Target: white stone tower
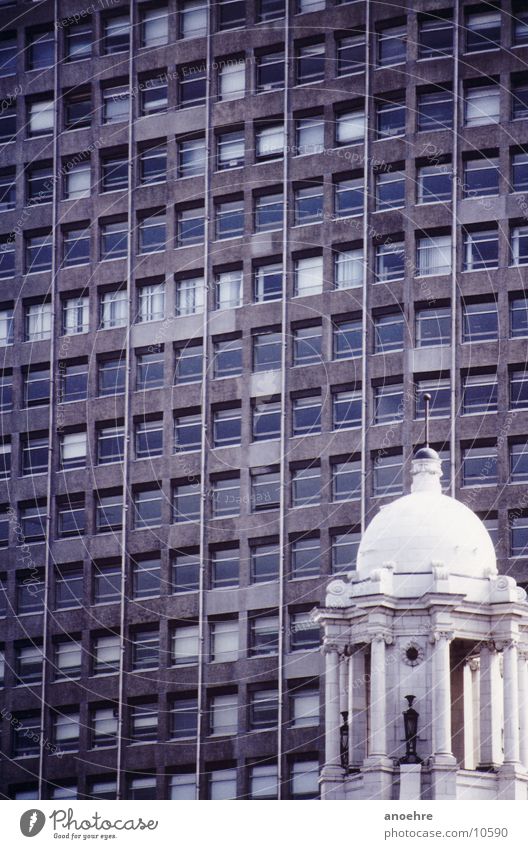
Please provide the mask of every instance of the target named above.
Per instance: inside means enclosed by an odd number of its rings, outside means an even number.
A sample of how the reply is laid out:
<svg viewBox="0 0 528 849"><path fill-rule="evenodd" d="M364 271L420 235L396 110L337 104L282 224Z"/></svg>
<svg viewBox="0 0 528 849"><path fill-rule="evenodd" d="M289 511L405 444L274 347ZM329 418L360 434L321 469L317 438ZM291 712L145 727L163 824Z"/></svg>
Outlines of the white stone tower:
<svg viewBox="0 0 528 849"><path fill-rule="evenodd" d="M327 589L326 606L315 613L323 627L326 668L326 756L321 775L322 798L331 799L528 799L528 606L525 593L512 578L498 575L492 540L480 519L467 506L441 493L441 465L437 453L428 447L420 449L413 460L411 493L382 508L365 531L358 552L357 571L331 581ZM407 746L403 715L412 694L418 715L416 735L412 715L407 716Z"/></svg>

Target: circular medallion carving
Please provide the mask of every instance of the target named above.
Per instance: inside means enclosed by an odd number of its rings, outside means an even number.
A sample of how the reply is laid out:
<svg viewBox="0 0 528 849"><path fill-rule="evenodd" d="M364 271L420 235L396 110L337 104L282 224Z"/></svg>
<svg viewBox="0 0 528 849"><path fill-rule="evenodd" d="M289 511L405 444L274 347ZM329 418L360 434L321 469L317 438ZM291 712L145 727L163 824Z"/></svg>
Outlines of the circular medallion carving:
<svg viewBox="0 0 528 849"><path fill-rule="evenodd" d="M424 660L424 650L419 644L411 640L403 649L402 655L402 659L405 664L412 667L419 665Z"/></svg>

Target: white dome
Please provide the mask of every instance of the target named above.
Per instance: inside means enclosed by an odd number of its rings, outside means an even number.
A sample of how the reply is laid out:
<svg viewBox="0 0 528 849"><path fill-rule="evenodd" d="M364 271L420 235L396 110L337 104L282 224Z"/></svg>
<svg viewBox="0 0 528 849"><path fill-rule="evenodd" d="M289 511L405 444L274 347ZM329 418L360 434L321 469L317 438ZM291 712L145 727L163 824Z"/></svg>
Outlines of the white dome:
<svg viewBox="0 0 528 849"><path fill-rule="evenodd" d="M442 565L450 574L484 579L497 572L495 551L490 535L482 522L471 509L455 499L442 494L440 484L441 467L438 455L428 449L418 453L413 463L413 485L411 494L402 497L382 508L367 527L360 544L357 559L358 578L365 578L388 562L392 563L394 574L418 574L431 573L433 566Z"/></svg>

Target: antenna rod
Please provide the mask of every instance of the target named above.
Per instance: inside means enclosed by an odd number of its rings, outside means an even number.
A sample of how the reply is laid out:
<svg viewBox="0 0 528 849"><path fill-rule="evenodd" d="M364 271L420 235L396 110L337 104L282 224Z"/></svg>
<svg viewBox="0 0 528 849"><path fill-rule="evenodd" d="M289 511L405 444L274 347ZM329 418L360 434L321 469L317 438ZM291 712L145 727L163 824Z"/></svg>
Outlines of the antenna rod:
<svg viewBox="0 0 528 849"><path fill-rule="evenodd" d="M424 393L423 396L425 411L425 447L429 447L429 415L431 396L429 393Z"/></svg>

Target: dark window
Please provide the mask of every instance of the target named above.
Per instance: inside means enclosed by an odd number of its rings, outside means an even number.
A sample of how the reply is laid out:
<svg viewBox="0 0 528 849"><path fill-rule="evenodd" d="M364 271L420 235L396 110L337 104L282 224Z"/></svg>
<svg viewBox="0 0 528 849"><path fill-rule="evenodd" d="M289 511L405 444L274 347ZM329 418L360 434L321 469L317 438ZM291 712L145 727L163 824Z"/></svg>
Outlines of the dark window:
<svg viewBox="0 0 528 849"><path fill-rule="evenodd" d="M33 502L20 507L20 522L23 536L25 542L30 542L41 541L45 539L46 519L46 502Z"/></svg>
<svg viewBox="0 0 528 849"><path fill-rule="evenodd" d="M290 651L305 651L319 648L321 640L320 626L312 620L310 612L296 612L290 615Z"/></svg>
<svg viewBox="0 0 528 849"><path fill-rule="evenodd" d="M349 531L347 532L335 533L331 535L331 551L332 573L347 572L356 568L356 562L360 539L360 533L356 531ZM381 476L378 480L380 486L384 484L388 487L396 484L395 491L398 491L398 485L391 476L387 481L382 481Z"/></svg>
<svg viewBox="0 0 528 849"><path fill-rule="evenodd" d="M224 170L241 167L245 164L245 142L243 130L236 130L231 132L225 132L218 135L217 140L217 166L218 170Z"/></svg>
<svg viewBox="0 0 528 849"><path fill-rule="evenodd" d="M136 391L142 391L162 387L164 384L164 353L162 349L151 353L136 354Z"/></svg>
<svg viewBox="0 0 528 849"><path fill-rule="evenodd" d="M93 575L93 595L95 604L117 602L121 597L121 566L120 562L105 564L94 564Z"/></svg>
<svg viewBox="0 0 528 849"><path fill-rule="evenodd" d="M395 384L390 383L388 384L374 387L374 420L376 424L383 424L403 419L404 405L403 385L399 383Z"/></svg>
<svg viewBox="0 0 528 849"><path fill-rule="evenodd" d="M453 97L452 92L441 90L428 93L423 93L418 95L417 116L417 129L420 131L431 131L441 129L448 129L452 127L453 119Z"/></svg>
<svg viewBox="0 0 528 849"><path fill-rule="evenodd" d="M219 240L243 235L244 231L244 202L241 198L240 200L222 202L216 204L216 227L215 238Z"/></svg>
<svg viewBox="0 0 528 849"><path fill-rule="evenodd" d="M528 371L519 369L510 371L510 409L524 409L528 407Z"/></svg>
<svg viewBox="0 0 528 849"><path fill-rule="evenodd" d="M129 50L129 43L130 23L128 14L122 14L106 18L103 22L103 52L106 54L113 54L119 52Z"/></svg>
<svg viewBox="0 0 528 849"><path fill-rule="evenodd" d="M305 536L301 538L293 541L291 545L291 578L309 578L320 574L321 564L321 546L319 537Z"/></svg>
<svg viewBox="0 0 528 849"><path fill-rule="evenodd" d="M200 244L204 241L204 207L194 207L181 210L177 213L177 243L178 247Z"/></svg>
<svg viewBox="0 0 528 849"><path fill-rule="evenodd" d="M17 69L17 35L16 31L6 31L0 35L0 78L9 76L15 74Z"/></svg>
<svg viewBox="0 0 528 849"><path fill-rule="evenodd" d="M528 297L524 295L519 295L514 297L510 301L510 334L512 338L528 336Z"/></svg>
<svg viewBox="0 0 528 849"><path fill-rule="evenodd" d="M28 685L40 683L42 679L42 646L33 643L31 644L15 646L16 657L15 658L15 671L17 684L23 684Z"/></svg>
<svg viewBox="0 0 528 849"><path fill-rule="evenodd" d="M255 399L253 403L252 410L253 414L252 419L252 437L253 441L261 441L275 439L280 436L280 429L281 407L280 401L259 401Z"/></svg>
<svg viewBox="0 0 528 849"><path fill-rule="evenodd" d="M299 328L293 331L293 363L297 366L302 366L321 363L322 359L322 326L314 326Z"/></svg>
<svg viewBox="0 0 528 849"><path fill-rule="evenodd" d="M282 334L278 332L269 331L264 333L253 335L253 371L258 372L279 369L281 364L281 356Z"/></svg>
<svg viewBox="0 0 528 849"><path fill-rule="evenodd" d="M240 512L240 480L238 476L211 481L212 505L212 513L214 518L234 516L238 516Z"/></svg>
<svg viewBox="0 0 528 849"><path fill-rule="evenodd" d="M135 670L154 668L159 665L159 629L147 628L132 633L131 637L132 647L132 669Z"/></svg>
<svg viewBox="0 0 528 849"><path fill-rule="evenodd" d="M64 230L63 235L63 266L69 266L83 264L89 262L90 258L90 231L89 227L82 227L80 228L69 228Z"/></svg>
<svg viewBox="0 0 528 849"><path fill-rule="evenodd" d="M170 707L170 739L183 739L196 737L198 721L198 704L196 698L180 698L172 700Z"/></svg>
<svg viewBox="0 0 528 849"><path fill-rule="evenodd" d="M395 65L406 61L406 45L407 35L405 26L396 26L394 27L388 27L380 31L377 38L378 46L377 64L382 67Z"/></svg>
<svg viewBox="0 0 528 849"><path fill-rule="evenodd" d="M216 410L213 415L213 438L215 447L220 447L234 445L240 445L241 441L242 423L241 408L232 408L228 409Z"/></svg>
<svg viewBox="0 0 528 849"><path fill-rule="evenodd" d="M256 83L258 92L268 91L276 89L282 89L284 85L285 74L284 53L282 50L262 54L256 58Z"/></svg>
<svg viewBox="0 0 528 849"><path fill-rule="evenodd" d="M263 689L259 690L251 690L249 696L249 726L251 730L257 730L276 727L278 722L278 691L275 689Z"/></svg>
<svg viewBox="0 0 528 849"><path fill-rule="evenodd" d="M464 245L465 249L464 264L464 270L471 271L497 267L499 246L498 237L498 232L495 228L494 230L469 231L464 234Z"/></svg>
<svg viewBox="0 0 528 849"><path fill-rule="evenodd" d="M201 496L199 482L192 483L184 483L173 486L173 514L172 518L174 523L194 521L198 521L200 517Z"/></svg>
<svg viewBox="0 0 528 849"><path fill-rule="evenodd" d="M178 551L173 554L171 563L172 583L172 593L179 593L199 590L200 560L198 551Z"/></svg>
<svg viewBox="0 0 528 849"><path fill-rule="evenodd" d="M85 400L87 397L88 373L88 363L75 363L73 364L63 364L59 371L60 382L59 385L59 392L60 402L64 403L72 401Z"/></svg>
<svg viewBox="0 0 528 849"><path fill-rule="evenodd" d="M98 369L98 392L100 396L116 395L124 392L125 386L125 359L119 356L118 358L104 359L99 362Z"/></svg>
<svg viewBox="0 0 528 849"><path fill-rule="evenodd" d="M179 106L183 108L205 104L206 94L206 72L205 63L181 67L179 73L179 83L178 87L179 93Z"/></svg>
<svg viewBox="0 0 528 849"><path fill-rule="evenodd" d="M296 436L312 434L321 432L321 412L322 408L321 395L294 398L292 402L292 435Z"/></svg>
<svg viewBox="0 0 528 849"><path fill-rule="evenodd" d="M332 464L332 500L336 502L357 499L360 497L361 483L361 460L351 460Z"/></svg>
<svg viewBox="0 0 528 849"><path fill-rule="evenodd" d="M164 181L167 176L167 148L166 144L159 144L142 150L139 156L139 181L141 185L151 184Z"/></svg>
<svg viewBox="0 0 528 849"><path fill-rule="evenodd" d="M98 428L97 435L97 462L100 464L105 464L117 462L122 462L124 455L124 428L122 424L115 426Z"/></svg>
<svg viewBox="0 0 528 849"><path fill-rule="evenodd" d="M292 470L291 479L292 505L294 507L316 505L320 503L321 497L321 468L314 464L303 468Z"/></svg>
<svg viewBox="0 0 528 849"><path fill-rule="evenodd" d="M252 512L257 512L278 509L280 502L280 475L278 471L273 472L251 473L251 508Z"/></svg>
<svg viewBox="0 0 528 849"><path fill-rule="evenodd" d="M40 613L44 610L44 593L45 587L43 578L40 574L26 573L19 573L17 576L17 588L16 586L17 601L16 612L21 615L23 614Z"/></svg>
<svg viewBox="0 0 528 849"><path fill-rule="evenodd" d="M500 11L495 11L491 9L489 11L477 13L471 13L466 15L465 29L466 33L466 52L470 53L493 50L497 50L500 46L501 24L501 16Z"/></svg>
<svg viewBox="0 0 528 849"><path fill-rule="evenodd" d="M109 493L100 492L96 494L96 526L97 532L101 533L120 530L122 526L123 497L121 491L116 491Z"/></svg>
<svg viewBox="0 0 528 849"><path fill-rule="evenodd" d="M51 164L43 163L28 166L26 173L26 195L28 205L33 205L51 202L53 195L53 170Z"/></svg>
<svg viewBox="0 0 528 849"><path fill-rule="evenodd" d="M473 197L477 197L498 195L499 191L499 161L498 157L470 159L465 162L464 169L464 196L469 198Z"/></svg>
<svg viewBox="0 0 528 849"><path fill-rule="evenodd" d="M21 439L22 455L22 471L23 475L30 475L39 474L47 471L48 467L48 433L38 434L31 434L23 435Z"/></svg>
<svg viewBox="0 0 528 849"><path fill-rule="evenodd" d="M234 587L239 585L240 559L240 553L238 548L234 548L222 549L213 551L211 557L211 563L212 575L211 584L213 588L217 588Z"/></svg>
<svg viewBox="0 0 528 849"><path fill-rule="evenodd" d="M276 654L278 650L279 634L279 620L277 615L271 614L265 614L252 616L249 623L250 629L250 639L249 652L250 656Z"/></svg>
<svg viewBox="0 0 528 849"><path fill-rule="evenodd" d="M362 351L362 323L361 319L356 319L347 321L337 322L334 324L333 335L333 359L345 359L360 356Z"/></svg>
<svg viewBox="0 0 528 849"><path fill-rule="evenodd" d="M430 418L437 418L449 415L451 402L450 393L450 382L449 378L440 378L417 380L416 385L415 410L415 417L420 420L424 420L425 410L424 393L428 393L431 397L430 402Z"/></svg>
<svg viewBox="0 0 528 849"><path fill-rule="evenodd" d="M24 403L26 407L40 406L49 404L50 392L50 372L49 367L33 366L26 370L24 376ZM12 383L11 385L11 394L12 392Z"/></svg>
<svg viewBox="0 0 528 849"><path fill-rule="evenodd" d="M298 84L318 82L324 80L325 70L325 45L324 43L305 46L302 46L297 49L296 64L296 75Z"/></svg>
<svg viewBox="0 0 528 849"><path fill-rule="evenodd" d="M101 748L116 745L117 740L118 722L118 709L110 704L109 706L92 708L90 717L91 741L92 748Z"/></svg>
<svg viewBox="0 0 528 849"><path fill-rule="evenodd" d="M202 418L200 413L185 415L176 415L174 419L174 452L180 452L195 451L201 449L202 429Z"/></svg>
<svg viewBox="0 0 528 849"><path fill-rule="evenodd" d="M13 730L13 753L15 757L21 757L38 756L40 751L41 732L40 731L40 712L33 712L33 713L22 715L18 714L14 719L16 720L11 723Z"/></svg>
<svg viewBox="0 0 528 849"><path fill-rule="evenodd" d="M205 172L206 162L206 153L205 138L201 136L196 138L180 140L178 144L178 176L182 178L194 176L203 176Z"/></svg>
<svg viewBox="0 0 528 849"><path fill-rule="evenodd" d="M250 547L251 557L251 583L258 583L276 580L279 576L279 546L275 543L270 544L254 545Z"/></svg>
<svg viewBox="0 0 528 849"><path fill-rule="evenodd" d="M16 104L5 108L0 116L0 142L1 144L13 141L17 131L17 119Z"/></svg>
<svg viewBox="0 0 528 849"><path fill-rule="evenodd" d="M90 20L86 20L81 23L70 25L66 31L66 46L65 53L67 61L75 61L90 58L92 54L92 25Z"/></svg>
<svg viewBox="0 0 528 849"><path fill-rule="evenodd" d="M515 11L515 15L512 19L513 29L513 43L517 46L528 44L528 11L524 11L520 9Z"/></svg>
<svg viewBox="0 0 528 849"><path fill-rule="evenodd" d="M452 196L452 171L450 163L423 166L418 169L418 203L436 203L442 201L450 201Z"/></svg>
<svg viewBox="0 0 528 849"><path fill-rule="evenodd" d="M404 317L401 311L390 313L374 317L374 349L375 353L383 353L403 349L404 333Z"/></svg>
<svg viewBox="0 0 528 849"><path fill-rule="evenodd" d="M214 342L214 354L213 369L215 378L238 376L242 373L242 342L241 338L234 338L236 339L222 340ZM200 362L200 375L201 373L201 360Z"/></svg>
<svg viewBox="0 0 528 849"><path fill-rule="evenodd" d="M163 422L161 418L157 419L148 420L136 423L135 434L136 458L138 459L159 456L163 454Z"/></svg>
<svg viewBox="0 0 528 849"><path fill-rule="evenodd" d="M427 347L450 344L451 336L451 312L449 307L433 307L429 308L418 309L416 313L416 347Z"/></svg>
<svg viewBox="0 0 528 849"><path fill-rule="evenodd" d="M27 56L28 70L38 70L53 67L55 60L55 51L54 47L55 39L53 29L29 33L28 38Z"/></svg>
<svg viewBox="0 0 528 849"><path fill-rule="evenodd" d="M255 198L255 232L262 232L281 229L283 220L283 195L279 193L267 195L260 195Z"/></svg>
<svg viewBox="0 0 528 849"><path fill-rule="evenodd" d="M168 79L166 73L158 76L142 80L139 85L141 98L141 116L147 116L167 111L168 103Z"/></svg>
<svg viewBox="0 0 528 849"><path fill-rule="evenodd" d="M401 207L405 205L405 172L396 170L379 171L376 176L376 211Z"/></svg>
<svg viewBox="0 0 528 849"><path fill-rule="evenodd" d="M239 27L244 25L246 20L246 3L241 0L219 0L218 5L218 30L224 30Z"/></svg>
<svg viewBox="0 0 528 849"><path fill-rule="evenodd" d="M77 607L81 605L83 601L83 572L82 567L73 568L57 567L55 573L55 609L59 610L66 608Z"/></svg>
<svg viewBox="0 0 528 849"><path fill-rule="evenodd" d="M499 333L499 324L497 303L493 298L492 300L480 301L472 303L463 303L463 342L477 342L498 339Z"/></svg>
<svg viewBox="0 0 528 849"><path fill-rule="evenodd" d="M176 348L176 359L175 378L174 383L178 384L194 382L201 380L202 376L202 368L203 348L202 344L196 344L188 343L183 347Z"/></svg>
<svg viewBox="0 0 528 849"><path fill-rule="evenodd" d="M134 515L133 519L135 528L139 529L151 527L156 527L161 526L163 501L163 493L159 486L153 486L150 488L140 490L134 494Z"/></svg>
<svg viewBox="0 0 528 849"><path fill-rule="evenodd" d="M497 449L496 445L481 445L464 448L462 454L462 486L477 486L494 485L498 483L497 468Z"/></svg>
<svg viewBox="0 0 528 849"><path fill-rule="evenodd" d="M337 76L341 76L352 73L362 72L365 68L365 61L366 49L365 34L344 37L337 40Z"/></svg>
<svg viewBox="0 0 528 849"><path fill-rule="evenodd" d="M333 392L333 426L334 430L358 427L361 425L361 390Z"/></svg>
<svg viewBox="0 0 528 849"><path fill-rule="evenodd" d="M166 217L164 212L156 213L140 219L138 223L138 251L141 253L150 253L164 250L166 243Z"/></svg>
<svg viewBox="0 0 528 849"><path fill-rule="evenodd" d="M93 119L91 96L90 90L86 92L70 93L65 97L64 108L64 121L66 130L73 130L90 126Z"/></svg>
<svg viewBox="0 0 528 849"><path fill-rule="evenodd" d="M126 220L107 223L101 225L101 259L106 260L126 257L128 248L128 226Z"/></svg>
<svg viewBox="0 0 528 849"><path fill-rule="evenodd" d="M283 18L285 14L285 0L260 0L258 18L261 21L273 20Z"/></svg>
<svg viewBox="0 0 528 849"><path fill-rule="evenodd" d="M16 174L15 169L8 168L10 169L2 169L0 172L0 212L6 211L15 208L16 204L16 185L15 180Z"/></svg>
<svg viewBox="0 0 528 849"><path fill-rule="evenodd" d="M132 741L136 742L157 740L159 718L157 702L148 702L150 703L139 704L131 706L130 711L130 737ZM136 796L130 795L129 798L155 798L155 796L147 796L143 794ZM154 784L154 793L155 791L155 782Z"/></svg>
<svg viewBox="0 0 528 849"><path fill-rule="evenodd" d="M453 50L453 21L435 16L430 18L425 18L419 22L419 39L418 52L419 58L436 58L451 55Z"/></svg>
<svg viewBox="0 0 528 849"><path fill-rule="evenodd" d="M378 138L387 138L402 135L405 131L406 109L404 100L378 102L376 108L376 129Z"/></svg>
<svg viewBox="0 0 528 849"><path fill-rule="evenodd" d="M101 160L101 191L106 192L128 188L128 179L129 163L125 154L121 155L104 156Z"/></svg>
<svg viewBox="0 0 528 849"><path fill-rule="evenodd" d="M39 235L26 237L25 250L25 257L26 273L33 273L51 270L52 262L52 242L51 233Z"/></svg>
<svg viewBox="0 0 528 849"><path fill-rule="evenodd" d="M467 414L472 413L480 413L493 412L497 410L497 375L494 371L489 373L475 374L465 375L463 387L463 413Z"/></svg>
<svg viewBox="0 0 528 849"><path fill-rule="evenodd" d="M528 482L528 443L525 441L515 441L510 444L510 479L512 483L524 483Z"/></svg>

